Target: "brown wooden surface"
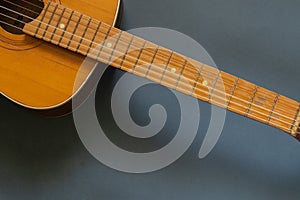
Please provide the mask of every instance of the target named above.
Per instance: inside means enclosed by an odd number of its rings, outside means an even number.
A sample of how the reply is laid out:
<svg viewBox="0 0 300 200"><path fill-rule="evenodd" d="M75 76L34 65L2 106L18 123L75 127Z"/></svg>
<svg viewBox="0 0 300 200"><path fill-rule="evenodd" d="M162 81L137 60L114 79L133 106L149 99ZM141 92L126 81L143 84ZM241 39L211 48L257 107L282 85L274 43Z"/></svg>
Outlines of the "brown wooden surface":
<svg viewBox="0 0 300 200"><path fill-rule="evenodd" d="M72 52L31 37L27 35L14 35L7 32L0 26L0 89L1 93L16 102L26 107L38 109L52 108L64 103L73 95L73 87L76 76L80 69L80 79L78 79L77 86L83 82L94 66L95 62L80 68L84 57ZM62 4L73 9L77 10L94 18L102 21L108 24L113 25L115 21L119 3L119 0L60 0Z"/></svg>

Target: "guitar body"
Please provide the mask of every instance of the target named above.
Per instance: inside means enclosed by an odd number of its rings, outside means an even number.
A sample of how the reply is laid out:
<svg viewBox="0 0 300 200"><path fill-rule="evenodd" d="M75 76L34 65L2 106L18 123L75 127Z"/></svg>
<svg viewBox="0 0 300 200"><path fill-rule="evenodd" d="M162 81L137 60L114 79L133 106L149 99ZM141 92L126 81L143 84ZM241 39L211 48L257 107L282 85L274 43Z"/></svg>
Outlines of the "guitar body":
<svg viewBox="0 0 300 200"><path fill-rule="evenodd" d="M69 111L61 108L71 107L66 106L71 100L80 90L87 80L96 65L96 61L91 61L82 66L85 57L62 48L24 34L13 34L0 27L0 55L1 59L0 68L0 93L14 102L24 107L36 110L49 112L49 114L56 113L62 114ZM120 5L120 0L55 0L68 7L88 15L94 18L104 22L110 25L115 25ZM76 78L76 86L74 84ZM49 0L44 0L45 3Z"/></svg>

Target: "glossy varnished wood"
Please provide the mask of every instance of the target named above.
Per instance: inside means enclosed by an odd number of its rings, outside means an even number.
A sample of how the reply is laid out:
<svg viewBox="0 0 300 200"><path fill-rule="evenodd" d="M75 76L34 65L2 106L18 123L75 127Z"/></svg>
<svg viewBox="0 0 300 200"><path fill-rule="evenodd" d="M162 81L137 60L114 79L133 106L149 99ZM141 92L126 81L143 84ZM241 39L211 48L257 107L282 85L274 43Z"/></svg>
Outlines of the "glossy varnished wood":
<svg viewBox="0 0 300 200"><path fill-rule="evenodd" d="M0 66L0 93L17 103L28 108L41 109L47 109L59 107L67 102L78 90L80 86L84 83L94 66L96 62L90 62L82 67L80 67L85 57L80 55L37 39L27 35L20 35L10 34L0 27L0 55L1 59ZM119 7L119 0L64 0L60 0L61 4L90 16L111 25L115 24L116 19ZM75 79L80 69L80 76L74 90Z"/></svg>

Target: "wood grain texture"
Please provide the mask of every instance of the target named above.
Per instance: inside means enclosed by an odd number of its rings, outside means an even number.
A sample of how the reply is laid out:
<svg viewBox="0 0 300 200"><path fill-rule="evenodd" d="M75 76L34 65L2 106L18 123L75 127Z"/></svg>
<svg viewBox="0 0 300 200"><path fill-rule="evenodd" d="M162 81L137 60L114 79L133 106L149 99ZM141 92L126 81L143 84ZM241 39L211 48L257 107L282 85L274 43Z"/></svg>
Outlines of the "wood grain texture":
<svg viewBox="0 0 300 200"><path fill-rule="evenodd" d="M0 89L1 93L10 99L21 105L29 108L40 109L53 108L63 104L71 98L75 92L73 88L76 76L80 72L80 76L77 83L76 88L84 82L96 63L92 62L80 68L84 57L73 52L61 48L26 35L18 35L10 34L0 27ZM114 26L119 4L119 0L75 0L62 0L59 2L66 6L109 24Z"/></svg>

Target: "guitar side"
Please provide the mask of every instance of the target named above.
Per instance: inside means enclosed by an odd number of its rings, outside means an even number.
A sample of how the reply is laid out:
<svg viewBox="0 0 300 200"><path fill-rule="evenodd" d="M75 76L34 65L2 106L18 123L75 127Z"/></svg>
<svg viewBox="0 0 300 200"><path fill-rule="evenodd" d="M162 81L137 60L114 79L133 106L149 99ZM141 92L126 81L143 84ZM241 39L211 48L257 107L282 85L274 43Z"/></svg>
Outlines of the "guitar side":
<svg viewBox="0 0 300 200"><path fill-rule="evenodd" d="M70 112L70 104L71 100L80 90L83 87L96 66L96 61L89 61L82 65L85 57L67 50L36 39L24 34L19 35L10 33L0 26L0 55L1 59L0 68L0 93L17 104L27 108L44 112L50 115L61 115ZM120 0L79 0L75 1L69 0L60 0L59 2L64 5L78 11L111 25L115 25L117 20L120 6Z"/></svg>

